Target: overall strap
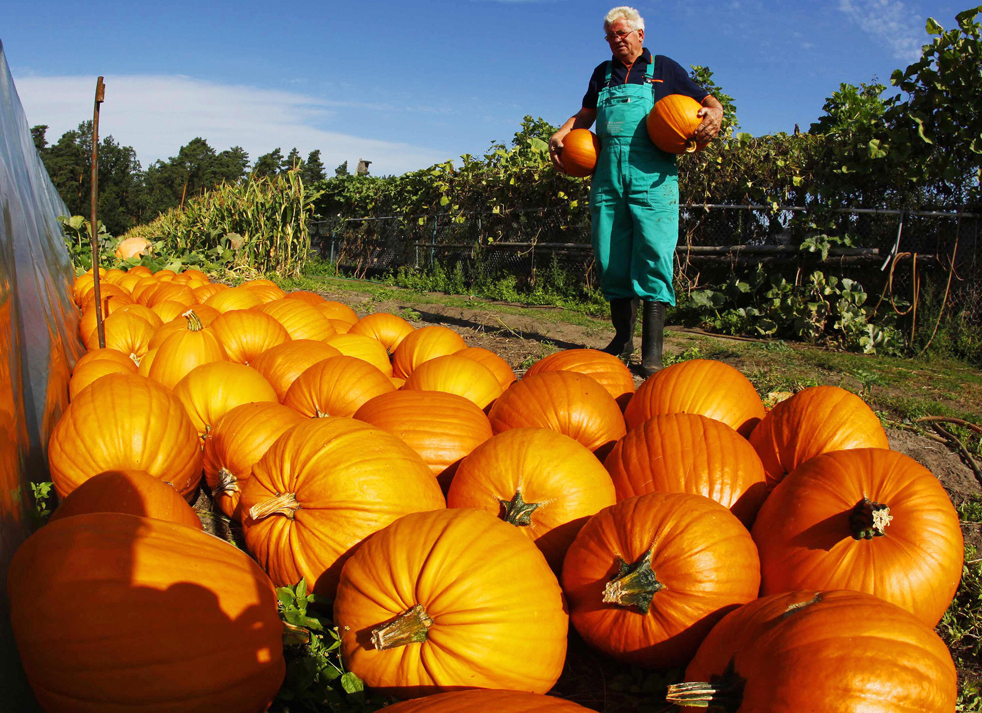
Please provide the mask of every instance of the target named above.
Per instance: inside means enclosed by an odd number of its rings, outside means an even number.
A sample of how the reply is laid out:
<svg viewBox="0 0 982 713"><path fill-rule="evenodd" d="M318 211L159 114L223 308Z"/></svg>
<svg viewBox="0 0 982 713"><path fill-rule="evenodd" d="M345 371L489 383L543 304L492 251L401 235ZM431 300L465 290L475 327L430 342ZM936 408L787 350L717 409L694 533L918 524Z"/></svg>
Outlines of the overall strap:
<svg viewBox="0 0 982 713"><path fill-rule="evenodd" d="M604 87L609 87L611 81L612 71L612 61L606 61L606 70Z"/></svg>
<svg viewBox="0 0 982 713"><path fill-rule="evenodd" d="M651 61L648 63L645 76L650 79L653 78L653 73L655 62L655 56L653 53L651 56Z"/></svg>

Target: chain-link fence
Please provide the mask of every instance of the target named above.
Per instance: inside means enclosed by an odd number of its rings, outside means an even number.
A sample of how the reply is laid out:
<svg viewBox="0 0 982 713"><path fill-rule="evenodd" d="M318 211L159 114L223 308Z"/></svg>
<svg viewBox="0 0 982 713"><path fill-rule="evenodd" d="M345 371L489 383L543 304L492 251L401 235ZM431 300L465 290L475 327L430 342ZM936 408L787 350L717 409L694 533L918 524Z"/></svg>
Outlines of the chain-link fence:
<svg viewBox="0 0 982 713"><path fill-rule="evenodd" d="M979 215L967 213L915 212L880 210L840 210L834 212L835 236L851 236L851 247L833 241L824 260L803 207L709 205L684 205L680 213L680 238L676 253L679 282L688 289L717 285L732 275L762 265L795 281L815 269L860 282L874 299L894 297L899 304L916 302L924 293L939 301L946 292L948 306L982 326L982 262L978 258ZM589 214L587 210L539 209L457 215L401 216L338 219L313 225L315 248L339 269L360 277L406 269L427 270L439 265L445 272L461 271L468 283L514 276L519 287L533 287L546 271L564 273L578 285L596 286L589 228ZM815 252L800 249L811 238Z"/></svg>

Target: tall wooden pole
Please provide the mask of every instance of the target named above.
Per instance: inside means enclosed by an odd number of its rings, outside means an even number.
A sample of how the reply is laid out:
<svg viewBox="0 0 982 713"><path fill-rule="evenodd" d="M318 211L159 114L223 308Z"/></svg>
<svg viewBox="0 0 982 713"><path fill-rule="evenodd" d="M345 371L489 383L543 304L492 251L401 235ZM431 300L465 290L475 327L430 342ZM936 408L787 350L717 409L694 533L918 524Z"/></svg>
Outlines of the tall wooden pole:
<svg viewBox="0 0 982 713"><path fill-rule="evenodd" d="M99 251L97 221L98 187L98 151L100 106L105 96L105 87L102 76L98 76L95 94L92 135L91 174L90 230L91 241L94 294L96 309L97 333L100 348L105 348L105 330L102 310L99 267Z"/></svg>

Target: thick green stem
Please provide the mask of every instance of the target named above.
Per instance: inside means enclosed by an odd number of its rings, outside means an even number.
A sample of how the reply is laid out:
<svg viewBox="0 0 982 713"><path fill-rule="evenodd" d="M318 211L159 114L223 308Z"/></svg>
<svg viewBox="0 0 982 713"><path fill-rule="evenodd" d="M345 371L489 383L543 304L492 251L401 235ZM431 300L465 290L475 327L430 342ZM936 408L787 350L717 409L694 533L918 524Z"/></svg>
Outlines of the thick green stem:
<svg viewBox="0 0 982 713"><path fill-rule="evenodd" d="M188 325L188 331L199 331L203 329L203 325L200 319L192 309L187 311L181 315L186 318Z"/></svg>
<svg viewBox="0 0 982 713"><path fill-rule="evenodd" d="M270 499L264 502L258 503L249 509L249 514L252 519L257 521L274 514L279 514L293 520L296 512L301 507L294 493L277 493L276 497Z"/></svg>
<svg viewBox="0 0 982 713"><path fill-rule="evenodd" d="M855 540L869 540L886 534L886 529L893 518L887 505L874 502L865 496L855 507L849 515L849 523L852 535Z"/></svg>
<svg viewBox="0 0 982 713"><path fill-rule="evenodd" d="M371 639L376 650L380 651L414 643L421 643L427 639L429 628L435 623L426 613L421 605L417 604L389 623L374 629L371 633Z"/></svg>
<svg viewBox="0 0 982 713"><path fill-rule="evenodd" d="M540 503L526 503L523 498L521 490L519 488L511 501L500 500L501 512L500 516L504 521L517 526L531 526L531 514L540 506Z"/></svg>
<svg viewBox="0 0 982 713"><path fill-rule="evenodd" d="M605 586L602 602L607 603L613 603L623 607L635 606L644 614L648 613L654 595L665 587L657 579L651 567L651 558L652 550L648 550L636 563L628 565L623 559L618 558L619 573Z"/></svg>

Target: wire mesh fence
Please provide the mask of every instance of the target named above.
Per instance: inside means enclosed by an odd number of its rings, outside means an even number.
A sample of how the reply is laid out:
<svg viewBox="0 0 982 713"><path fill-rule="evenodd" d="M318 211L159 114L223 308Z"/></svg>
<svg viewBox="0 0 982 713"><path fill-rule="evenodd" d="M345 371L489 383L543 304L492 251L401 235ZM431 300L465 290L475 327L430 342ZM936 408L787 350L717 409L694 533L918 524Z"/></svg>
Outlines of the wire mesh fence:
<svg viewBox="0 0 982 713"><path fill-rule="evenodd" d="M978 253L980 215L968 213L915 212L863 209L835 211L834 234L852 236L852 246L832 245L824 259L820 252L800 249L811 233L804 208L793 206L684 205L680 212L680 232L676 256L679 283L687 289L716 286L733 275L761 266L796 281L816 269L861 283L873 300L893 298L898 304L911 303L928 293L939 301L943 293L948 306L976 325L982 325L982 265ZM519 287L533 287L545 272L563 274L576 285L597 287L590 237L588 210L536 209L454 215L400 216L337 219L315 223L312 231L315 249L341 271L361 277L408 269L426 271L438 266L446 272L460 272L468 284L511 276Z"/></svg>

